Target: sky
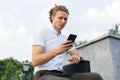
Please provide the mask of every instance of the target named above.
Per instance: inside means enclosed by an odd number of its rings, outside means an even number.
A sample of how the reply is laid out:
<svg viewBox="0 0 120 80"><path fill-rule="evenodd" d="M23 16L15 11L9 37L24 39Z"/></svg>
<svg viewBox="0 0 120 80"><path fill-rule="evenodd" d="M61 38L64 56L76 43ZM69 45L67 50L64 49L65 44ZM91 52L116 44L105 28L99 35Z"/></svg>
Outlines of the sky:
<svg viewBox="0 0 120 80"><path fill-rule="evenodd" d="M77 38L76 42L79 41L85 41L85 40L89 41L96 38L101 36L107 33L109 29L113 28L114 24L119 23L120 23L120 0L0 0L0 60L3 59L7 58L12 57L15 59L22 61L27 60L31 61L32 53L32 43L33 37L40 29L50 27L49 17L48 13L51 8L56 5L62 5L66 6L69 10L70 16L69 14L68 22L62 32L66 35L69 35L70 33L77 34L78 37Z"/></svg>

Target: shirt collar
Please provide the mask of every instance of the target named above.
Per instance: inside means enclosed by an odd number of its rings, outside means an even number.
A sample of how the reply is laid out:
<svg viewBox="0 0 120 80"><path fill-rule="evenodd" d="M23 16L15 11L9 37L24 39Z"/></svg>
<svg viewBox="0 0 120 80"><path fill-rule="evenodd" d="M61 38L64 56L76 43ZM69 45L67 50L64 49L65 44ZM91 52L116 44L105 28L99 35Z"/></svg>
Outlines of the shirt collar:
<svg viewBox="0 0 120 80"><path fill-rule="evenodd" d="M57 36L61 34L62 33L57 34L59 33L51 26L50 27L51 31L53 31Z"/></svg>

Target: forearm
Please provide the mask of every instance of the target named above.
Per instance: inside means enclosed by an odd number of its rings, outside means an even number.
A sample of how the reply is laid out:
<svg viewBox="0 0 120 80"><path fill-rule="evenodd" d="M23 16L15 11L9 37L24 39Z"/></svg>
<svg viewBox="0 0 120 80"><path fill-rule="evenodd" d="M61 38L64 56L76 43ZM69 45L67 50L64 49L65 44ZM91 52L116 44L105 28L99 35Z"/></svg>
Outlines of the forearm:
<svg viewBox="0 0 120 80"><path fill-rule="evenodd" d="M46 53L41 52L41 50L36 50L36 48L33 48L32 55L32 65L35 66L41 65L47 62L56 56L58 52L54 50L51 51Z"/></svg>
<svg viewBox="0 0 120 80"><path fill-rule="evenodd" d="M57 55L55 51L51 51L47 53L42 53L35 55L32 56L32 65L34 66L41 65L48 62L49 61Z"/></svg>

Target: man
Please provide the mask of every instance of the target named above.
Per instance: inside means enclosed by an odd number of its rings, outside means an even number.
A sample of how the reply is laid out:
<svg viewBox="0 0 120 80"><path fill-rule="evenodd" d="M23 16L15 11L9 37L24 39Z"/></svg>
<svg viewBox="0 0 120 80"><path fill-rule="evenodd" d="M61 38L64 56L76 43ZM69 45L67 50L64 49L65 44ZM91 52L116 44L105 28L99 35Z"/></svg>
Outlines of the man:
<svg viewBox="0 0 120 80"><path fill-rule="evenodd" d="M82 56L81 55L73 46L73 42L70 40L67 41L67 37L61 33L62 30L65 26L67 22L69 13L68 9L65 6L61 5L56 5L56 6L52 8L49 12L49 16L51 24L50 28L48 29L41 30L39 34L38 34L34 37L32 53L32 64L35 68L34 72L35 76L35 80L72 80L72 78L68 77L66 77L62 72L62 70L64 59L67 51L71 55L70 59L67 60L74 63L77 63L82 60ZM87 79L89 80L88 78L88 77L92 78L90 80L101 80L103 79L95 79L100 76L96 74L95 75L91 73L92 74L87 73L85 74L77 74L82 76L79 77L82 77L81 80L84 79L84 80ZM87 77L87 78L85 77L86 75Z"/></svg>

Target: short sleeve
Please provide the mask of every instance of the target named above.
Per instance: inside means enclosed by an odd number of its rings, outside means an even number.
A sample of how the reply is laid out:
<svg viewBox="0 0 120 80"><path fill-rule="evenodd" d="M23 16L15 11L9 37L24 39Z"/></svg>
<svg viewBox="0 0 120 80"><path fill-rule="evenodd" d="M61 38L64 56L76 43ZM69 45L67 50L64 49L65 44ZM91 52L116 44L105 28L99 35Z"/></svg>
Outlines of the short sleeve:
<svg viewBox="0 0 120 80"><path fill-rule="evenodd" d="M45 35L44 31L40 31L40 32L36 34L33 38L33 45L40 45L44 47L45 45Z"/></svg>

